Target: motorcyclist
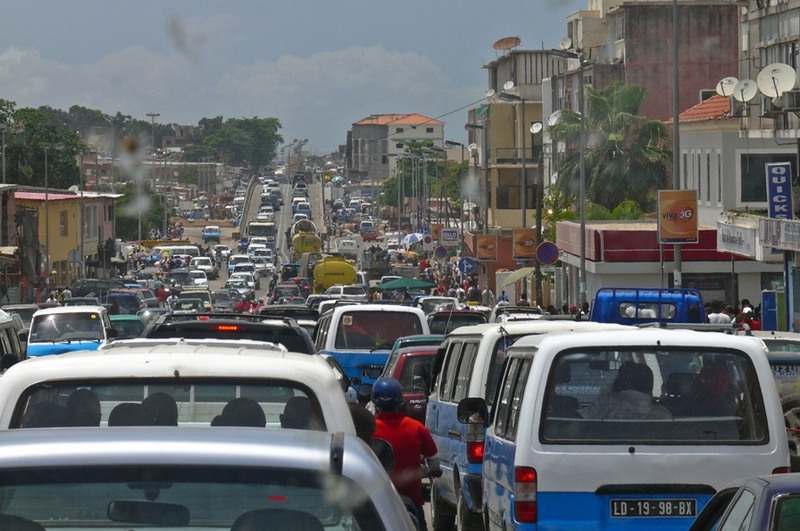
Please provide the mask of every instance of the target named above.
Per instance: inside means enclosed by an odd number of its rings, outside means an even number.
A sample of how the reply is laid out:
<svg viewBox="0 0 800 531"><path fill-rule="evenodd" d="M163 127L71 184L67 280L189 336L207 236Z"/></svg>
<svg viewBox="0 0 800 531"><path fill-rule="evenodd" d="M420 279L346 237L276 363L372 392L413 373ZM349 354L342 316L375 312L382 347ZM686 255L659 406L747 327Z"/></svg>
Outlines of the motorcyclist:
<svg viewBox="0 0 800 531"><path fill-rule="evenodd" d="M420 530L428 531L423 510L422 482L423 477L439 477L442 473L438 457L438 450L427 428L420 422L406 415L401 386L397 380L390 378L379 378L373 386L372 401L377 411L374 438L385 440L391 445L394 452L394 469L391 475L392 481L401 496L406 496L413 501L417 509L417 519Z"/></svg>

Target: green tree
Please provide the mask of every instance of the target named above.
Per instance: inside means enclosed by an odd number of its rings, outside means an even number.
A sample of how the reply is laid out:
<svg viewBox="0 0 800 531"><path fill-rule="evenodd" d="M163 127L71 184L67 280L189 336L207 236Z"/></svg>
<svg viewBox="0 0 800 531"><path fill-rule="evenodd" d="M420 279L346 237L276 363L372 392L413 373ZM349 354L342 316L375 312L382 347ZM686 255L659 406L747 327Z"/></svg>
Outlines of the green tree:
<svg viewBox="0 0 800 531"><path fill-rule="evenodd" d="M586 195L589 200L611 209L625 200L633 200L641 206L645 205L648 194L666 186L668 181L668 167L671 162L670 137L668 130L662 122L639 116L638 112L646 91L643 87L616 82L601 91L586 87L585 123L586 139L585 149ZM555 142L566 142L568 146L567 154L557 168L558 174L556 187L572 195L577 195L580 181L579 156L580 124L581 118L579 113L564 109L557 124L551 127L551 133Z"/></svg>

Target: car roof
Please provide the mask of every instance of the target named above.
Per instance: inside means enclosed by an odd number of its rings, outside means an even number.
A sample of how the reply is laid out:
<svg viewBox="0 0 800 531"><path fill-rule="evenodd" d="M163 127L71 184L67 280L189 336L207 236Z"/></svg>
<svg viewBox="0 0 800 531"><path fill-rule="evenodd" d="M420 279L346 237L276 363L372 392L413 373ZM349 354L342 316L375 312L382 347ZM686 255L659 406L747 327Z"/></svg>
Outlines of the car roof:
<svg viewBox="0 0 800 531"><path fill-rule="evenodd" d="M483 336L488 333L500 333L501 328L505 335L517 335L542 334L551 332L584 330L588 331L595 330L620 330L633 329L634 327L612 323L600 323L592 321L558 320L530 320L505 323L485 323L476 325L461 327L451 332L446 336L477 335Z"/></svg>
<svg viewBox="0 0 800 531"><path fill-rule="evenodd" d="M106 311L104 307L101 306L85 305L83 306L58 306L49 308L45 308L38 310L34 313L34 317L40 317L38 316L48 315L70 313L92 313L90 312L102 313Z"/></svg>

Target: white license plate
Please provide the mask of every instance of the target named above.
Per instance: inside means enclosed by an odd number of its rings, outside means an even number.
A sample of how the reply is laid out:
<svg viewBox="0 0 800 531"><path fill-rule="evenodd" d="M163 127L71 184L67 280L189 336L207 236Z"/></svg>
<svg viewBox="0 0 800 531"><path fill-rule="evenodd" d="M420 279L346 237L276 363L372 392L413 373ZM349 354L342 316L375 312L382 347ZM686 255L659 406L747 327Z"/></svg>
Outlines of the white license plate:
<svg viewBox="0 0 800 531"><path fill-rule="evenodd" d="M610 507L610 517L615 518L648 517L692 517L696 516L697 508L696 500L692 499L612 499Z"/></svg>

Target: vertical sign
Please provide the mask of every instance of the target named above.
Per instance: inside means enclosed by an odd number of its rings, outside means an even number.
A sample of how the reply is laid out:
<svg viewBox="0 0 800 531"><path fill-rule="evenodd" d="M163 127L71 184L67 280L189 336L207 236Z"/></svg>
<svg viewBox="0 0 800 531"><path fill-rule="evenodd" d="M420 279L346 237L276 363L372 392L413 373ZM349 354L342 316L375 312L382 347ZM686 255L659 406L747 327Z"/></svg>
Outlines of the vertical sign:
<svg viewBox="0 0 800 531"><path fill-rule="evenodd" d="M493 261L497 259L497 236L488 234L480 234L476 236L477 242L477 248L476 259L484 261Z"/></svg>
<svg viewBox="0 0 800 531"><path fill-rule="evenodd" d="M434 241L440 240L441 236L441 231L444 226L444 223L431 223L430 226L431 231L431 235Z"/></svg>
<svg viewBox="0 0 800 531"><path fill-rule="evenodd" d="M536 229L528 228L515 228L513 231L513 251L512 255L515 260L529 260L535 258L536 248Z"/></svg>
<svg viewBox="0 0 800 531"><path fill-rule="evenodd" d="M768 207L768 217L778 219L793 219L792 196L792 185L791 162L766 163L766 183Z"/></svg>
<svg viewBox="0 0 800 531"><path fill-rule="evenodd" d="M658 222L659 240L661 244L698 243L697 190L658 190Z"/></svg>

